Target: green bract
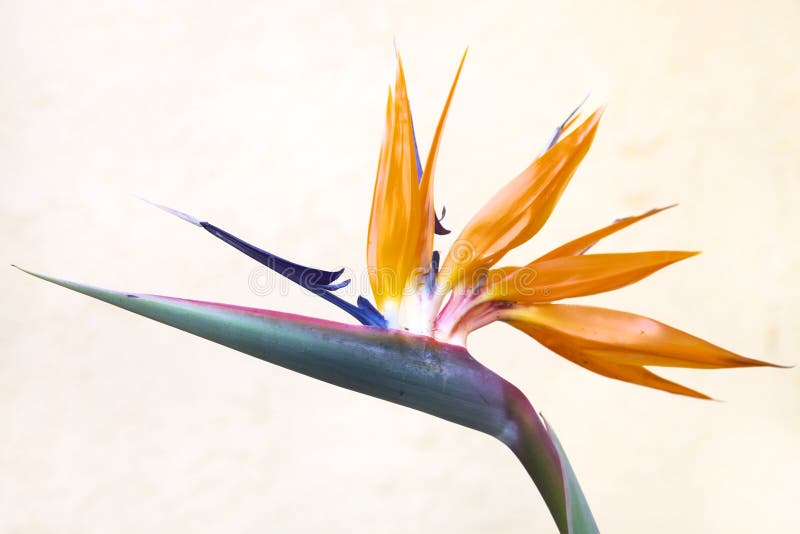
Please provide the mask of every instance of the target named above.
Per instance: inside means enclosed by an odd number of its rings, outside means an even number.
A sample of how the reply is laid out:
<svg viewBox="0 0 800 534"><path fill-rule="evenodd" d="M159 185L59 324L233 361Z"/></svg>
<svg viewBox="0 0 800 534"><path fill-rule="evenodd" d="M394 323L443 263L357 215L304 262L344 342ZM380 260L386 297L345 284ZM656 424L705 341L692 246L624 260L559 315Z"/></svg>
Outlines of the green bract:
<svg viewBox="0 0 800 534"><path fill-rule="evenodd" d="M579 485L558 441L519 389L478 362L462 347L441 343L428 337L368 326L356 326L271 311L160 296L112 291L25 271L34 276L207 339L263 360L332 384L415 409L496 437L514 452L537 485L562 534L597 532L597 528Z"/></svg>

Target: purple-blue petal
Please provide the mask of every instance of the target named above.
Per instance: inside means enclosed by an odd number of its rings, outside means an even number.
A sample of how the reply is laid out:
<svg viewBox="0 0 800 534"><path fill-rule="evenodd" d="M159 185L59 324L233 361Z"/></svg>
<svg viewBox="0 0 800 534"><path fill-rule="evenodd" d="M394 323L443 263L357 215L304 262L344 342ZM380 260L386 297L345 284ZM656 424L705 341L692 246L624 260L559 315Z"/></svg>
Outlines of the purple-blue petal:
<svg viewBox="0 0 800 534"><path fill-rule="evenodd" d="M546 150L548 150L554 146L558 141L563 133L566 126L569 122L576 114L586 101L588 98L588 94L579 105L575 107L571 113L567 117L556 129L548 145Z"/></svg>
<svg viewBox="0 0 800 534"><path fill-rule="evenodd" d="M421 163L415 132L413 121L413 117L411 117L411 121L412 135L414 146L416 167L418 178L418 184L420 183L422 178L423 170Z"/></svg>
<svg viewBox="0 0 800 534"><path fill-rule="evenodd" d="M440 259L440 255L438 251L434 250L432 254L432 258L430 267L425 284L426 291L430 294L434 293L436 285L436 279L438 274Z"/></svg>
<svg viewBox="0 0 800 534"><path fill-rule="evenodd" d="M263 265L308 289L318 288L329 290L337 289L344 286L340 283L335 286L330 285L340 277L344 270L328 271L304 266L290 261L252 245L208 222L201 222L200 225L210 233Z"/></svg>
<svg viewBox="0 0 800 534"><path fill-rule="evenodd" d="M358 307L335 295L331 292L350 284L350 279L334 283L343 273L343 269L336 271L329 271L303 266L280 257L250 244L208 222L201 222L198 224L213 235L269 268L340 308L355 318L364 325L386 328L387 322L380 312L371 305L365 306L366 299L359 297Z"/></svg>
<svg viewBox="0 0 800 534"><path fill-rule="evenodd" d="M437 216L434 209L435 226L434 231L436 235L446 235L452 232L441 225L446 213L446 208L447 207L443 206L441 216Z"/></svg>

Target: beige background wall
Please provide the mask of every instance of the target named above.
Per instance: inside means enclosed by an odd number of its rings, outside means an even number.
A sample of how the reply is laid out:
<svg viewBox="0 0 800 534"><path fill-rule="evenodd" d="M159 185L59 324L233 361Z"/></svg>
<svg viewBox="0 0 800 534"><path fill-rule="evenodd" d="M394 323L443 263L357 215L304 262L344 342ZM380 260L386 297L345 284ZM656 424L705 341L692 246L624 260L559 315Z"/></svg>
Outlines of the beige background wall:
<svg viewBox="0 0 800 534"><path fill-rule="evenodd" d="M448 207L447 225L458 230L491 192L527 164L553 128L590 88L610 103L594 147L542 234L510 257L518 262L618 217L679 201L681 206L604 242L601 250L700 249L705 253L633 287L586 301L651 315L749 356L790 364L800 363L798 228L800 83L800 5L795 0L762 2L400 2L291 3L287 2L60 2L4 0L0 5L0 224L0 261L108 287L231 302L348 320L342 313L296 289L259 296L247 288L254 264L216 240L133 199L137 193L204 217L284 256L319 266L363 269L365 236L386 88L393 76L393 37L404 54L421 146L426 148L463 46L471 48L440 153L436 195ZM555 529L535 488L511 455L489 438L398 407L327 386L5 269L0 269L0 532L19 532L550 532ZM520 386L555 425L605 533L780 532L795 526L800 473L800 372L763 369L664 373L727 402L699 402L607 380L560 359L510 328L491 326L471 338L471 352Z"/></svg>

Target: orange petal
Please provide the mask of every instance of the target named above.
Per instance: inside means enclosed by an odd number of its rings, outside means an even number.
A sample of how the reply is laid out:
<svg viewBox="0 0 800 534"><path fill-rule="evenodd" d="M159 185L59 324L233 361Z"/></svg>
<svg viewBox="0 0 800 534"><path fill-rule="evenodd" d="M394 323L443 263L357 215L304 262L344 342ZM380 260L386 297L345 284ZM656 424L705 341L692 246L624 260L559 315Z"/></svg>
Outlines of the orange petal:
<svg viewBox="0 0 800 534"><path fill-rule="evenodd" d="M379 308L381 308L380 297L383 293L381 289L383 285L382 275L379 278L378 267L378 257L382 216L382 206L386 204L389 167L389 156L391 149L394 124L394 108L391 87L389 89L386 110L386 123L381 148L373 195L373 199L368 230L367 249L367 259L368 273L372 289Z"/></svg>
<svg viewBox="0 0 800 534"><path fill-rule="evenodd" d="M584 296L617 289L636 282L669 265L697 254L697 252L669 251L651 251L634 253L599 254L559 257L551 260L534 262L513 272L505 279L487 285L487 299L528 303L547 302L574 297Z"/></svg>
<svg viewBox="0 0 800 534"><path fill-rule="evenodd" d="M399 301L406 284L419 267L418 263L422 242L418 239L422 225L422 219L411 118L402 63L399 56L394 100L390 95L387 107L386 129L380 157L374 192L367 242L367 258L371 286L379 309L384 309L388 301Z"/></svg>
<svg viewBox="0 0 800 534"><path fill-rule="evenodd" d="M567 185L589 148L594 136L604 108L600 108L576 128L538 158L524 171L500 190L469 222L449 252L442 267L440 283L446 291L458 282L470 281L476 272L490 268L509 251L525 242L536 234L546 222Z"/></svg>
<svg viewBox="0 0 800 534"><path fill-rule="evenodd" d="M421 267L428 267L432 257L434 232L436 218L433 195L433 176L442 133L453 96L468 50L465 50L453 81L436 129L419 186L422 205L422 230L420 236L421 246L419 263Z"/></svg>
<svg viewBox="0 0 800 534"><path fill-rule="evenodd" d="M576 354L577 361L563 354L562 355L587 369L603 376L676 394L702 399L711 400L712 398L702 393L672 381L666 379L641 366L608 363L601 360L580 361L580 354Z"/></svg>
<svg viewBox="0 0 800 534"><path fill-rule="evenodd" d="M602 239L614 233L646 218L676 206L676 204L661 208L653 209L641 215L623 218L617 220L612 224L583 236L567 243L555 249L536 260L538 262L553 259L559 257L574 255L579 255L584 253Z"/></svg>
<svg viewBox="0 0 800 534"><path fill-rule="evenodd" d="M687 333L646 317L624 312L601 308L572 305L544 304L510 308L499 312L499 318L531 336L548 348L575 363L600 374L621 380L674 393L706 398L701 394L668 381L646 370L642 366L658 366L708 369L763 366L781 367L774 364L740 356Z"/></svg>

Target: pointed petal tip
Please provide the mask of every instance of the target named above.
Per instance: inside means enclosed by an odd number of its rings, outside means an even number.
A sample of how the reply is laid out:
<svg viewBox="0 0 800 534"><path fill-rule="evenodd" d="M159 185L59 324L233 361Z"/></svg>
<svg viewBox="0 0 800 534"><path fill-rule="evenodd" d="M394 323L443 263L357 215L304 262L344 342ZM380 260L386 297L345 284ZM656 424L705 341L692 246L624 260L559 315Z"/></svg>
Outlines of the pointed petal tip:
<svg viewBox="0 0 800 534"><path fill-rule="evenodd" d="M179 218L196 226L202 226L202 221L193 216L186 213L166 206L149 200L149 199L136 195L136 198L166 212L171 214Z"/></svg>
<svg viewBox="0 0 800 534"><path fill-rule="evenodd" d="M402 59L400 52L395 43L395 53L397 64L397 75L399 76L403 76L404 74L403 64Z"/></svg>
<svg viewBox="0 0 800 534"><path fill-rule="evenodd" d="M727 369L743 368L764 367L782 369L787 369L794 368L794 365L784 365L757 359L745 357L727 350L733 359L733 361L727 365L719 367L717 368L729 368Z"/></svg>
<svg viewBox="0 0 800 534"><path fill-rule="evenodd" d="M774 363L766 361L754 360L754 363L749 366L754 367L767 367L781 369L794 369L797 365L786 365Z"/></svg>
<svg viewBox="0 0 800 534"><path fill-rule="evenodd" d="M664 206L653 208L645 212L641 213L637 215L630 215L617 218L612 222L617 223L623 221L627 221L633 219L638 219L640 220L662 212L679 206L679 202Z"/></svg>
<svg viewBox="0 0 800 534"><path fill-rule="evenodd" d="M705 401L719 402L718 400L699 391L687 387L675 382L667 381L675 386L677 390L672 390L660 388L657 391L664 391L675 395L697 399ZM638 384L649 388L650 386L643 384Z"/></svg>
<svg viewBox="0 0 800 534"><path fill-rule="evenodd" d="M601 240L639 221L643 220L668 209L679 206L675 203L670 205L658 208L654 208L637 215L631 215L615 219L611 224L573 240L547 253L536 260L538 262L564 256L585 254Z"/></svg>
<svg viewBox="0 0 800 534"><path fill-rule="evenodd" d="M573 133L577 130L582 129L586 132L595 132L607 108L607 104L603 103L603 104L596 106L590 114L584 120L581 110L585 104L575 110L574 114L569 122L565 125L566 129L572 131L566 131L562 134L562 138L567 135Z"/></svg>
<svg viewBox="0 0 800 534"><path fill-rule="evenodd" d="M625 220L637 217L644 218L679 206L679 203L672 203L672 204L664 206L651 209L639 215L623 217L615 221Z"/></svg>
<svg viewBox="0 0 800 534"><path fill-rule="evenodd" d="M597 124L603 116L607 108L607 104L603 103L595 108L595 109L586 121L593 127L596 127Z"/></svg>
<svg viewBox="0 0 800 534"><path fill-rule="evenodd" d="M317 286L321 289L329 291L335 291L339 289L343 288L349 285L351 281L350 279L345 279L345 280L335 283Z"/></svg>
<svg viewBox="0 0 800 534"><path fill-rule="evenodd" d="M621 374L613 373L599 373L613 379L655 390L680 396L704 400L714 401L715 399L701 392L665 378L651 371L646 366L630 366L628 373L623 366L618 368ZM590 371L597 372L597 370L587 367Z"/></svg>

